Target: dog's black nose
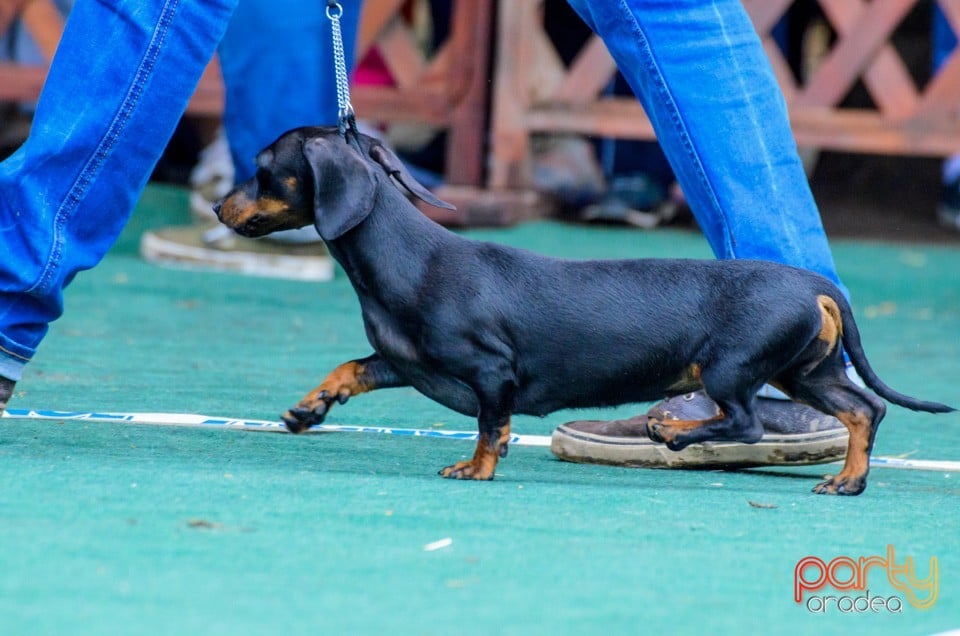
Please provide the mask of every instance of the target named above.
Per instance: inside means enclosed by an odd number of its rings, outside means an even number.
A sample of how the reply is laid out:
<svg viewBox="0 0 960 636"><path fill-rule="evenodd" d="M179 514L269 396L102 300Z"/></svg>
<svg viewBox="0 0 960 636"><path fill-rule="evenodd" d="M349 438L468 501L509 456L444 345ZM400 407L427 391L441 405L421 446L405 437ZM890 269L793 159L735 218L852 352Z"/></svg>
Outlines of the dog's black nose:
<svg viewBox="0 0 960 636"><path fill-rule="evenodd" d="M222 201L218 201L213 204L212 208L214 213L217 217L219 220L220 216L220 212L222 203Z"/></svg>

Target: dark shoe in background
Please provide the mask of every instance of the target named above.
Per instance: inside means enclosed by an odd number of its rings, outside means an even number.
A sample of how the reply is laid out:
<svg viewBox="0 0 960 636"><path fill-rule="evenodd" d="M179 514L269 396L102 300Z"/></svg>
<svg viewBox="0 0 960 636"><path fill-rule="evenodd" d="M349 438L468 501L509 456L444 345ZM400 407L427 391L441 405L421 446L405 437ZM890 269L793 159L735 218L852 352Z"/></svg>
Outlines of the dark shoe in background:
<svg viewBox="0 0 960 636"><path fill-rule="evenodd" d="M643 229L652 229L673 219L678 209L678 203L669 196L667 190L652 176L640 173L631 175L619 175L612 178L605 194L598 202L586 206L578 213L581 221L629 225Z"/></svg>
<svg viewBox="0 0 960 636"><path fill-rule="evenodd" d="M590 141L579 135L556 134L534 136L532 143L532 185L535 190L554 199L562 215L568 215L600 200L606 189L606 181Z"/></svg>

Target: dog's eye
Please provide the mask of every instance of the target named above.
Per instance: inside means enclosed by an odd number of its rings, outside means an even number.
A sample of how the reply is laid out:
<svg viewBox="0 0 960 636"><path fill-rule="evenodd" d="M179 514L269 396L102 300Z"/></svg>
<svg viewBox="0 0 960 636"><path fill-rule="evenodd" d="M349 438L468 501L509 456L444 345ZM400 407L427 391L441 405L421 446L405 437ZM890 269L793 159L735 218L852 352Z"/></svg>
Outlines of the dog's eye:
<svg viewBox="0 0 960 636"><path fill-rule="evenodd" d="M275 177L271 172L260 167L256 172L254 177L262 193L272 190L276 185Z"/></svg>

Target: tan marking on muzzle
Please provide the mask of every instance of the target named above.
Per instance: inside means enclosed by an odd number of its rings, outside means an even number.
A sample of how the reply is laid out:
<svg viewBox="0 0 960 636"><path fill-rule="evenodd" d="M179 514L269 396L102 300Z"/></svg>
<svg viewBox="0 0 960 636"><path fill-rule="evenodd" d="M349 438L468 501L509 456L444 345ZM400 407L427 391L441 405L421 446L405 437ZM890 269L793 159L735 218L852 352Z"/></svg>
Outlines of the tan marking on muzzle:
<svg viewBox="0 0 960 636"><path fill-rule="evenodd" d="M238 193L225 200L221 207L220 217L222 222L230 227L237 228L243 227L251 218L257 215L274 216L279 216L290 209L288 204L282 200L268 197L263 197L256 200L251 200L242 194Z"/></svg>
<svg viewBox="0 0 960 636"><path fill-rule="evenodd" d="M219 215L222 222L226 225L232 227L237 227L256 212L256 202L251 200L245 195L241 193L236 193L223 200L220 209Z"/></svg>

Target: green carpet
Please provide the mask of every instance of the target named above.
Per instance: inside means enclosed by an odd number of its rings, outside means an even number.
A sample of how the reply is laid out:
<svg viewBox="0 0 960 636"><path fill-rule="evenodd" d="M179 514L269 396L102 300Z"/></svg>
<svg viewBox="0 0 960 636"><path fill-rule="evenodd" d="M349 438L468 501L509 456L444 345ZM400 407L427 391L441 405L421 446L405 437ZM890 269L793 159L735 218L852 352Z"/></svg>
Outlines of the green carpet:
<svg viewBox="0 0 960 636"><path fill-rule="evenodd" d="M814 496L809 490L829 467L731 473L638 470L563 464L544 449L514 447L491 483L460 483L437 478L435 470L473 452L472 442L343 434L293 436L126 425L4 419L0 429L0 634L441 634L454 631L470 634L799 633L929 634L960 625L960 474L874 469L867 493L854 499ZM368 352L354 294L343 276L328 284L309 284L164 269L141 262L135 250L142 230L187 220L185 195L180 190L151 186L122 238L100 267L80 275L67 293L65 317L57 322L17 390L12 407L91 411L169 411L274 419L339 363ZM927 399L960 403L956 360L960 359L960 250L956 249L837 242L837 265L854 298L866 350L879 374L898 390ZM892 544L899 562L913 556L918 576L928 575L930 556L939 559L939 597L932 609L846 615L834 608L822 616L793 601L794 568L800 558L883 555ZM546 222L466 234L570 257L711 256L697 233L579 227ZM474 423L404 388L359 397L332 412L328 422L472 430ZM891 405L875 453L930 459L960 459L960 415L920 415ZM514 418L514 432L543 434L572 417L608 417L636 412L637 408ZM872 596L897 594L878 569L868 576ZM424 546L449 537L451 545L428 552ZM858 596L829 588L820 594Z"/></svg>

